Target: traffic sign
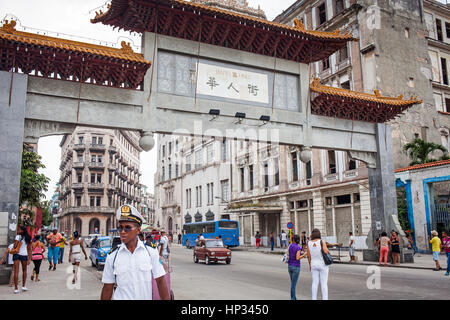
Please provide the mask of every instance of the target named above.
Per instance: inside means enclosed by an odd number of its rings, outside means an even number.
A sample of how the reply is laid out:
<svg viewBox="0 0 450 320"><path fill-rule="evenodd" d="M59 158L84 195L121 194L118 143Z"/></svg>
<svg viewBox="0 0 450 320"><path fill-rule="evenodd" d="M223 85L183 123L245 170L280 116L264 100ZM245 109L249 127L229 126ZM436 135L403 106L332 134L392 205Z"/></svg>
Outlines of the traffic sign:
<svg viewBox="0 0 450 320"><path fill-rule="evenodd" d="M290 222L287 224L287 228L289 229L293 229L293 224L294 223Z"/></svg>

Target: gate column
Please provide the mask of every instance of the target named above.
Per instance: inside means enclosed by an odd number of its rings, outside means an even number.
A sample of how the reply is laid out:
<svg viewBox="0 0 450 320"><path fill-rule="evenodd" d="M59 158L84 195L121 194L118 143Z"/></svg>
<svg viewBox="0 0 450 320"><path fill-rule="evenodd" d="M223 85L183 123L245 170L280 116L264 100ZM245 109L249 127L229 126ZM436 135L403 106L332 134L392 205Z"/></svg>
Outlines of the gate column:
<svg viewBox="0 0 450 320"><path fill-rule="evenodd" d="M0 189L0 254L2 256L8 245L14 241L16 233L18 219L21 163L24 129L25 108L27 87L27 75L17 74L1 71L0 74L0 151ZM4 284L8 283L11 269L0 265L0 284Z"/></svg>

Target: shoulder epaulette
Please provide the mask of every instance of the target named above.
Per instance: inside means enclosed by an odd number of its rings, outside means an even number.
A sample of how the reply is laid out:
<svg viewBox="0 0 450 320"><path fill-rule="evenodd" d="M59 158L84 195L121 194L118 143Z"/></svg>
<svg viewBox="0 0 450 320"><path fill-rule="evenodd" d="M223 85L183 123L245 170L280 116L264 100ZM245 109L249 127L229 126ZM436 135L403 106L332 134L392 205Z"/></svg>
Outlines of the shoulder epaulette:
<svg viewBox="0 0 450 320"><path fill-rule="evenodd" d="M152 243L148 244L149 243L145 243L145 245L151 247L152 248L156 248L156 245Z"/></svg>

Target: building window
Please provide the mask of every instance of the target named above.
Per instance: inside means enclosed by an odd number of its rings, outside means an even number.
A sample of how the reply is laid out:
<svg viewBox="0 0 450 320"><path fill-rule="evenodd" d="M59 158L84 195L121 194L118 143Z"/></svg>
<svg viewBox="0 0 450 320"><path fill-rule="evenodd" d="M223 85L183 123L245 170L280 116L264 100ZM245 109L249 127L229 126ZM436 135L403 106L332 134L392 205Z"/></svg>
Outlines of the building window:
<svg viewBox="0 0 450 320"><path fill-rule="evenodd" d="M318 27L319 26L326 22L327 19L326 14L326 6L325 2L323 3L317 7Z"/></svg>
<svg viewBox="0 0 450 320"><path fill-rule="evenodd" d="M275 172L274 179L274 185L277 186L278 186L280 181L279 164L279 158L275 158L274 161L274 168Z"/></svg>
<svg viewBox="0 0 450 320"><path fill-rule="evenodd" d="M224 138L221 144L222 161L226 161L228 157L227 150L227 140L225 139Z"/></svg>
<svg viewBox="0 0 450 320"><path fill-rule="evenodd" d="M91 177L90 181L91 183L95 183L95 174L93 173L91 173Z"/></svg>
<svg viewBox="0 0 450 320"><path fill-rule="evenodd" d="M178 178L179 174L179 165L180 164L176 163L175 168L175 178Z"/></svg>
<svg viewBox="0 0 450 320"><path fill-rule="evenodd" d="M199 150L195 152L195 169L197 169L201 167L202 165L202 150Z"/></svg>
<svg viewBox="0 0 450 320"><path fill-rule="evenodd" d="M170 163L168 166L168 178L170 181L171 178L172 166Z"/></svg>
<svg viewBox="0 0 450 320"><path fill-rule="evenodd" d="M436 19L436 25L437 37L439 41L443 41L443 36L442 23L440 19Z"/></svg>
<svg viewBox="0 0 450 320"><path fill-rule="evenodd" d="M445 111L450 113L450 99L448 98L446 98L445 101L445 109L446 107Z"/></svg>
<svg viewBox="0 0 450 320"><path fill-rule="evenodd" d="M165 155L165 145L163 145L162 148L162 156L164 159Z"/></svg>
<svg viewBox="0 0 450 320"><path fill-rule="evenodd" d="M108 206L111 207L112 207L112 197L110 196L108 196Z"/></svg>
<svg viewBox="0 0 450 320"><path fill-rule="evenodd" d="M443 80L443 84L448 85L448 80L447 65L446 60L445 58L441 58L441 64Z"/></svg>
<svg viewBox="0 0 450 320"><path fill-rule="evenodd" d="M312 172L311 161L308 161L305 165L305 169L306 173L305 175L307 180L310 180L312 177ZM311 182L307 183L309 185L310 183Z"/></svg>
<svg viewBox="0 0 450 320"><path fill-rule="evenodd" d="M328 173L331 174L335 174L336 172L336 166L335 151L333 150L328 150Z"/></svg>
<svg viewBox="0 0 450 320"><path fill-rule="evenodd" d="M348 164L348 170L355 170L356 168L356 161L352 159L349 159Z"/></svg>
<svg viewBox="0 0 450 320"><path fill-rule="evenodd" d="M298 181L298 167L297 152L293 152L291 153L292 159L293 181Z"/></svg>
<svg viewBox="0 0 450 320"><path fill-rule="evenodd" d="M341 88L344 89L350 90L350 81L346 81L346 82L341 83Z"/></svg>
<svg viewBox="0 0 450 320"><path fill-rule="evenodd" d="M344 0L335 0L335 13L336 15L343 11L344 9Z"/></svg>
<svg viewBox="0 0 450 320"><path fill-rule="evenodd" d="M83 174L79 173L77 175L77 181L78 183L82 183L82 175Z"/></svg>
<svg viewBox="0 0 450 320"><path fill-rule="evenodd" d="M244 168L240 168L239 171L240 169L240 192L244 192L245 191L245 187L244 172L245 174Z"/></svg>
<svg viewBox="0 0 450 320"><path fill-rule="evenodd" d="M211 145L208 145L206 151L207 149L207 163L210 164L214 161L214 151L213 144L209 144Z"/></svg>
<svg viewBox="0 0 450 320"><path fill-rule="evenodd" d="M342 62L348 59L349 57L348 53L348 49L346 45L345 47L340 50L339 51L338 58L340 63L341 62Z"/></svg>
<svg viewBox="0 0 450 320"><path fill-rule="evenodd" d="M222 181L221 182L221 197L222 202L228 202L229 200L229 180L224 180Z"/></svg>
<svg viewBox="0 0 450 320"><path fill-rule="evenodd" d="M77 154L78 162L83 162L83 154L81 153L82 154L78 153Z"/></svg>
<svg viewBox="0 0 450 320"><path fill-rule="evenodd" d="M254 188L254 172L253 165L250 165L249 168L249 190L253 190Z"/></svg>
<svg viewBox="0 0 450 320"><path fill-rule="evenodd" d="M190 172L191 170L191 164L192 160L191 159L191 155L187 155L186 158L186 172Z"/></svg>
<svg viewBox="0 0 450 320"><path fill-rule="evenodd" d="M81 196L77 196L76 199L76 203L77 207L80 207L81 205Z"/></svg>
<svg viewBox="0 0 450 320"><path fill-rule="evenodd" d="M101 197L97 196L96 199L96 206L99 207L101 206Z"/></svg>
<svg viewBox="0 0 450 320"><path fill-rule="evenodd" d="M337 196L336 199L336 203L337 205L346 204L350 204L351 202L351 195L349 194L345 195Z"/></svg>
<svg viewBox="0 0 450 320"><path fill-rule="evenodd" d="M169 142L168 154L171 155L172 153L172 142Z"/></svg>
<svg viewBox="0 0 450 320"><path fill-rule="evenodd" d="M92 196L90 198L90 206L93 207L95 206L95 198L96 197Z"/></svg>
<svg viewBox="0 0 450 320"><path fill-rule="evenodd" d="M165 168L164 165L161 169L161 181L165 181Z"/></svg>
<svg viewBox="0 0 450 320"><path fill-rule="evenodd" d="M450 38L450 23L445 22L446 34L446 36L449 40Z"/></svg>
<svg viewBox="0 0 450 320"><path fill-rule="evenodd" d="M328 70L330 66L330 59L328 56L326 59L322 60L322 71Z"/></svg>
<svg viewBox="0 0 450 320"><path fill-rule="evenodd" d="M264 191L268 191L269 186L269 182L268 167L268 163L266 162L264 162L263 166L264 174L263 172L264 187Z"/></svg>
<svg viewBox="0 0 450 320"><path fill-rule="evenodd" d="M78 138L79 140L79 144L83 144L84 137L83 136L79 136Z"/></svg>

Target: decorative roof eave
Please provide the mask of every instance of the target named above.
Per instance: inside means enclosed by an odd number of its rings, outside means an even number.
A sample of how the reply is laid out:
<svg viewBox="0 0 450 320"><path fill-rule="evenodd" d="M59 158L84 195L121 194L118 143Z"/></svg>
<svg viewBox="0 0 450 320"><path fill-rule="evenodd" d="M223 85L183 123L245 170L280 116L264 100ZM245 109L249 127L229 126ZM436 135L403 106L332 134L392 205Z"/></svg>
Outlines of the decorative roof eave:
<svg viewBox="0 0 450 320"><path fill-rule="evenodd" d="M438 161L435 161L423 164L420 164L403 168L397 169L396 168L395 173L417 170L423 169L430 168L447 165L450 165L450 160L442 160Z"/></svg>
<svg viewBox="0 0 450 320"><path fill-rule="evenodd" d="M320 79L316 78L310 85L310 89L314 94L311 101L312 113L319 115L342 118L352 120L372 122L379 123L383 123L391 120L413 105L424 102L416 97L412 97L408 100L403 100L402 94L398 98L381 96L378 90L374 90L374 94L370 94L327 86L320 84Z"/></svg>
<svg viewBox="0 0 450 320"><path fill-rule="evenodd" d="M341 34L340 30L329 32L306 30L303 24L296 19L294 27L253 17L238 13L197 3L180 0L112 0L107 12L99 12L91 22L95 24L99 22L128 31L142 32L144 31L160 33L196 41L200 38L202 42L244 50L266 55L273 56L275 51L277 57L300 62L308 63L322 60L345 46L347 42L357 40L351 33ZM255 39L255 35L246 35L245 44L239 43L245 31L228 34L223 30L203 31L209 35L199 37L199 31L195 29L190 37L185 35L186 23L191 22L190 28L198 29L201 24L200 20L212 24L234 28L244 29L248 32L260 34L261 39ZM181 15L184 17L176 23L166 16L160 17L162 11L171 11L171 15ZM211 40L213 32L220 34L221 41ZM281 39L266 39L272 36ZM184 30L176 35L180 28ZM169 25L160 26L164 23Z"/></svg>
<svg viewBox="0 0 450 320"><path fill-rule="evenodd" d="M16 22L13 20L10 22L6 21L4 25L0 29L0 39L17 42L29 45L55 48L75 52L84 53L133 62L142 63L151 65L151 62L145 60L142 54L133 52L132 47L123 40L121 44L122 48L120 49L86 43L35 34L26 32L19 31L15 29Z"/></svg>

